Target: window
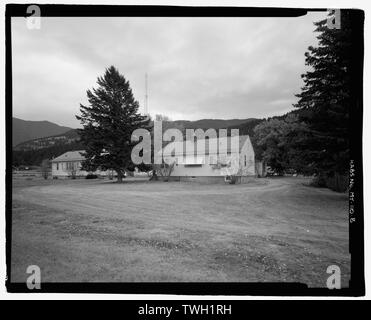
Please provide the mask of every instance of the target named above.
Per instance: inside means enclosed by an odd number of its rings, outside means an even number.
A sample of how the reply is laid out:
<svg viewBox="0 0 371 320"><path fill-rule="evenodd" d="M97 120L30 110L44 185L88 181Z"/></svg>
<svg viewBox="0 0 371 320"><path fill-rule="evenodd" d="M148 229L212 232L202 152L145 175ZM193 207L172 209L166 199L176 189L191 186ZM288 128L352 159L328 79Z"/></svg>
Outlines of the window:
<svg viewBox="0 0 371 320"><path fill-rule="evenodd" d="M244 155L244 165L246 168L247 164L247 157L248 156Z"/></svg>
<svg viewBox="0 0 371 320"><path fill-rule="evenodd" d="M66 169L69 170L75 170L76 168L75 163L73 162L67 162L66 165Z"/></svg>
<svg viewBox="0 0 371 320"><path fill-rule="evenodd" d="M59 163L56 163L56 169L59 170Z"/></svg>

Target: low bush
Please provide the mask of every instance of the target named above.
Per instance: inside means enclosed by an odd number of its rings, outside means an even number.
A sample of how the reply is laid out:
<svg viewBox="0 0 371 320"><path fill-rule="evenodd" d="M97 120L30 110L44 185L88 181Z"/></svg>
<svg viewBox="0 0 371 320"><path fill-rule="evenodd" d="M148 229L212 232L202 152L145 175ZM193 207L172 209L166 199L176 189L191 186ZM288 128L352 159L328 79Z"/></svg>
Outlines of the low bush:
<svg viewBox="0 0 371 320"><path fill-rule="evenodd" d="M89 174L84 178L89 179L96 179L99 177L95 174Z"/></svg>
<svg viewBox="0 0 371 320"><path fill-rule="evenodd" d="M348 189L349 183L349 179L348 175L341 174L335 173L336 174L328 175L321 175L321 174L314 177L311 183L312 186L317 187L325 187L337 192L346 192Z"/></svg>
<svg viewBox="0 0 371 320"><path fill-rule="evenodd" d="M328 177L327 180L327 187L335 191L340 192L345 192L348 190L349 184L349 179L348 175L342 175L335 173L332 177Z"/></svg>

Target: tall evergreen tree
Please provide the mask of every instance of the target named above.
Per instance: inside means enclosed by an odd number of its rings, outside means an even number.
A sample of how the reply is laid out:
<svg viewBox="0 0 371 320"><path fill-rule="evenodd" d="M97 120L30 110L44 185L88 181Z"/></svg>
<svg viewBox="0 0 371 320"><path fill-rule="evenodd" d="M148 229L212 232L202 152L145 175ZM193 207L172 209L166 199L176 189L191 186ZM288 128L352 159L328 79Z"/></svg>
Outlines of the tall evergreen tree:
<svg viewBox="0 0 371 320"><path fill-rule="evenodd" d="M315 31L320 33L317 38L319 42L317 47L310 46L305 54L307 65L311 67L309 71L302 75L304 86L301 93L297 95L299 100L295 107L299 109L300 120L305 122L308 126L307 134L301 137L300 142L297 146L301 151L302 160L310 171L326 178L339 174L345 174L348 168L349 156L349 112L352 103L350 97L351 66L350 64L352 43L349 11L341 10L341 29L330 29L327 25L327 19L315 23Z"/></svg>
<svg viewBox="0 0 371 320"><path fill-rule="evenodd" d="M140 128L148 129L149 119L138 112L139 104L134 98L129 82L119 72L115 67L111 66L106 71L104 75L97 80L98 87L92 90L87 90L87 95L90 106L85 106L80 103L80 109L81 115L75 117L83 124L83 129L78 130L82 142L86 149L85 155L86 159L82 165L83 169L90 171L100 168L104 170L110 169L117 172L118 181L121 182L125 171L132 165L131 160L131 152L132 148L137 142L131 143L131 135L134 130Z"/></svg>

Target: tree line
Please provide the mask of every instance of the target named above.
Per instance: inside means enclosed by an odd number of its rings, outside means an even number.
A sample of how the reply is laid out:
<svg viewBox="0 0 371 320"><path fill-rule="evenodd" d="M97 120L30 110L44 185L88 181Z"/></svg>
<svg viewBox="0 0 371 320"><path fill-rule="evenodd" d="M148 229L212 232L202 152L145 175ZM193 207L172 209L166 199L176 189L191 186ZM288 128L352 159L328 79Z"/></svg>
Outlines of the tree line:
<svg viewBox="0 0 371 320"><path fill-rule="evenodd" d="M84 147L80 141L66 144L59 144L48 147L35 150L12 150L12 165L16 167L23 166L40 166L43 160L47 159L50 160L61 155L62 154L68 151L82 150Z"/></svg>

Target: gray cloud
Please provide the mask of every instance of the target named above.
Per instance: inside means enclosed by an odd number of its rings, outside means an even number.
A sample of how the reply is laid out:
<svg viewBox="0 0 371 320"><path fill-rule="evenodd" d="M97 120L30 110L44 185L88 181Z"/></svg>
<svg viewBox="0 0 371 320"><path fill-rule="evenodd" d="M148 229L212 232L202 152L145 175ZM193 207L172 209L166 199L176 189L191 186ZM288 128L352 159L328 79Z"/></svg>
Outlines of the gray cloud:
<svg viewBox="0 0 371 320"><path fill-rule="evenodd" d="M145 71L149 74L149 110L151 114L162 113L174 119L229 118L264 117L287 112L296 100L294 94L299 92L302 82L300 75L305 71L304 54L308 46L316 44L313 22L324 18L326 13L311 13L304 17L294 18L43 18L41 30L27 30L24 18L12 18L13 89L13 112L15 116L30 120L46 120L75 127L79 125L73 116L79 112L79 103L86 103L86 90L95 86L96 79L109 65L115 65L130 82L137 100L143 105Z"/></svg>

